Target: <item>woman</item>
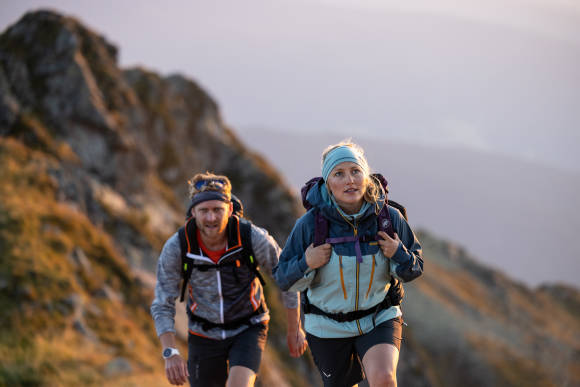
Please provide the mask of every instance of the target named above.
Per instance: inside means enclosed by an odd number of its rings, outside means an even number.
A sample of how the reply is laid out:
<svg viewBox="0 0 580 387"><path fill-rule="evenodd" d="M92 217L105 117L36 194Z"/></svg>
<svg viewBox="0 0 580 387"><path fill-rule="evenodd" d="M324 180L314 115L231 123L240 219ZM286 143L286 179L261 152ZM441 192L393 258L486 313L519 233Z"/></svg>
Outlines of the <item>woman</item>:
<svg viewBox="0 0 580 387"><path fill-rule="evenodd" d="M343 142L326 149L322 157L322 178L307 191L305 199L312 208L296 222L274 271L274 279L283 290L306 291L305 328L309 345L325 386L352 386L363 379L361 362L370 386L396 386L396 370L401 340L402 322L400 306L387 303L392 276L406 282L421 275L423 268L420 244L400 212L390 206L384 211L386 193L378 179L370 175L368 164L360 147L350 142ZM314 240L321 223L327 222L327 242L315 247ZM392 222L391 237L379 227L379 219L383 225ZM387 222L384 217L380 214L387 214Z"/></svg>

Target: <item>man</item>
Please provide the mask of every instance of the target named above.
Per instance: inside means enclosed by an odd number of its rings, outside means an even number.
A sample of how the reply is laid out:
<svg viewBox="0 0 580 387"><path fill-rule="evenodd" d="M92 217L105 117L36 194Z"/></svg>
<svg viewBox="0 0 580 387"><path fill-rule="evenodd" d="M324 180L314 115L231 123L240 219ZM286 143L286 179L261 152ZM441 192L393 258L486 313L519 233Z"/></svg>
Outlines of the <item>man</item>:
<svg viewBox="0 0 580 387"><path fill-rule="evenodd" d="M207 173L195 175L190 182L191 216L184 227L168 239L160 255L157 268L157 282L151 311L162 346L167 378L171 384L178 385L185 384L188 378L192 386L253 386L260 363L267 336L269 313L264 299L260 275L256 265L270 271L277 264L280 249L276 242L266 231L235 215L231 192L231 183L227 177ZM174 322L175 310L175 300L179 295L179 286L185 272L190 276L188 282L187 312L189 317L188 360L187 365L176 347ZM296 293L283 292L283 301L287 309L288 325L287 340L291 356L299 357L307 347L304 334L300 326L299 309ZM186 289L184 284L181 293L182 300Z"/></svg>

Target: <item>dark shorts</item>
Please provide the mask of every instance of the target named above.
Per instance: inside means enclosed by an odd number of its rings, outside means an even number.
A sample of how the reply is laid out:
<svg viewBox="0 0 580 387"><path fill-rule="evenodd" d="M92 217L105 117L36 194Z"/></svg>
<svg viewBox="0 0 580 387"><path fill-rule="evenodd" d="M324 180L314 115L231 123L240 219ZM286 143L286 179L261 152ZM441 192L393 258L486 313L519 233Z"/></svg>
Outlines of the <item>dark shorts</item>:
<svg viewBox="0 0 580 387"><path fill-rule="evenodd" d="M262 355L266 343L268 328L267 324L258 324L252 326L235 336L222 340L215 340L189 334L188 345L189 354L188 359L188 366L191 386L200 386L221 387L225 386L230 368L234 366L244 366L258 373Z"/></svg>
<svg viewBox="0 0 580 387"><path fill-rule="evenodd" d="M367 351L374 345L386 343L395 345L399 351L402 337L402 317L397 317L381 324L367 334L346 338L320 338L307 333L307 340L315 362L319 370L325 387L333 386L350 387L364 379L362 360Z"/></svg>

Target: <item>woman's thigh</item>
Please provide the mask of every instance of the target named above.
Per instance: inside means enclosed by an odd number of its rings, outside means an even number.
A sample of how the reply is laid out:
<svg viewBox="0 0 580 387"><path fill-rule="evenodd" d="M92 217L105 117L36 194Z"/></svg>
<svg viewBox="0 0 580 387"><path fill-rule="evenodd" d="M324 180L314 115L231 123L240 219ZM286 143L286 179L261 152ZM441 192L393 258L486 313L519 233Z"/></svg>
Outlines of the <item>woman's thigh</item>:
<svg viewBox="0 0 580 387"><path fill-rule="evenodd" d="M395 377L399 355L399 351L393 344L377 344L369 349L364 356L362 361L366 376L372 386L373 384L373 379L377 378L377 375L390 376Z"/></svg>
<svg viewBox="0 0 580 387"><path fill-rule="evenodd" d="M321 375L323 383L325 387L349 387L355 385L363 379L362 367L354 346L354 338L319 338L307 333L307 338L312 355Z"/></svg>
<svg viewBox="0 0 580 387"><path fill-rule="evenodd" d="M371 385L383 385L384 383L391 384L396 380L396 372L399 356L399 350L402 338L402 318L398 317L387 321L379 325L370 332L356 339L355 345L358 353L361 358L366 376Z"/></svg>

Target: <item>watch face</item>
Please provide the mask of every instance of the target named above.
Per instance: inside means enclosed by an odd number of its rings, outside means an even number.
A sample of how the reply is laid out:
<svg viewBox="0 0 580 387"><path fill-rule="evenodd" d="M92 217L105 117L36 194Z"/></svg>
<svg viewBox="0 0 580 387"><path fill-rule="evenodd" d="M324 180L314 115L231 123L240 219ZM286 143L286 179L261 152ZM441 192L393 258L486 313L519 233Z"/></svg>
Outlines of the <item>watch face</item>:
<svg viewBox="0 0 580 387"><path fill-rule="evenodd" d="M168 357L170 356L172 352L171 348L166 348L163 352L163 357L167 358Z"/></svg>

